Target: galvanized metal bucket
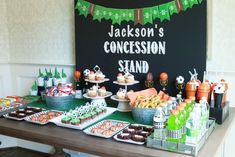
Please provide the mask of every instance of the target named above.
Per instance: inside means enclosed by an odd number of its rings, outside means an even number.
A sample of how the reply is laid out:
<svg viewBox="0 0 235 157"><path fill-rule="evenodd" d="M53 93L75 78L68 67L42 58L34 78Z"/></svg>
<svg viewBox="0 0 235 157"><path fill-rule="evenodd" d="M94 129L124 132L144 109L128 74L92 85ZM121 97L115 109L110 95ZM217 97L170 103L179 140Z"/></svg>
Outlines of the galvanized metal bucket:
<svg viewBox="0 0 235 157"><path fill-rule="evenodd" d="M153 119L154 115L157 110L157 108L138 108L132 107L132 114L135 121L141 124L152 125L153 125Z"/></svg>
<svg viewBox="0 0 235 157"><path fill-rule="evenodd" d="M54 96L50 96L44 95L44 97L46 101L47 106L52 109L62 110L66 110L70 109L73 103L74 97L74 95L66 96L57 96L59 97Z"/></svg>

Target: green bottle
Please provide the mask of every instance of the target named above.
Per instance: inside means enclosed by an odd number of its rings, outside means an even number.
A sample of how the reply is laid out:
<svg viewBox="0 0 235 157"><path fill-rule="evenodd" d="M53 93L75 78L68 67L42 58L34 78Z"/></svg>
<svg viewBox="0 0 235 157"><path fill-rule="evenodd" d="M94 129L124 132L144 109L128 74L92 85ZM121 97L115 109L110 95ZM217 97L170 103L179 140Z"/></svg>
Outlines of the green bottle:
<svg viewBox="0 0 235 157"><path fill-rule="evenodd" d="M181 102L179 106L177 106L177 110L179 111L179 117L181 124L182 137L179 142L181 143L185 143L186 137L186 130L185 126L186 122L186 111L184 110L184 106Z"/></svg>
<svg viewBox="0 0 235 157"><path fill-rule="evenodd" d="M178 110L172 110L171 114L168 120L167 133L167 141L172 142L179 143L181 138L182 138L181 123L179 118L179 114Z"/></svg>
<svg viewBox="0 0 235 157"><path fill-rule="evenodd" d="M192 101L189 99L185 99L186 107L185 106L186 114L186 118L188 119L190 114L193 110L193 108Z"/></svg>

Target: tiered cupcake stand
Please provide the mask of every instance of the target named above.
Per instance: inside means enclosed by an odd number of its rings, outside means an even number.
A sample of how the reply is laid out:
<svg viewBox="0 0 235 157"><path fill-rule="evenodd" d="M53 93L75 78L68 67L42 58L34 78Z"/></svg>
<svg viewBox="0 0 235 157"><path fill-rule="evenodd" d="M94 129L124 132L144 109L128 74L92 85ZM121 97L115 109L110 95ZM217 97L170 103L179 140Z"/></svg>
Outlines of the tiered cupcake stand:
<svg viewBox="0 0 235 157"><path fill-rule="evenodd" d="M105 106L106 108L107 104L105 100L105 98L110 97L112 94L112 92L108 91L107 90L106 94L107 95L102 97L97 95L96 97L92 97L88 96L88 95L87 93L83 94L83 98L84 97L88 99L91 99L91 103L95 105L101 106ZM96 80L93 80L85 79L85 81L95 84L98 90L99 84L109 81L109 80L110 79L106 78L103 80L98 80L100 81Z"/></svg>
<svg viewBox="0 0 235 157"><path fill-rule="evenodd" d="M126 99L117 99L119 98L115 95L111 96L111 99L117 101L118 103L118 108L117 106L118 111L123 112L130 112L131 110L131 106L129 105L130 101ZM130 83L120 83L117 81L113 81L113 83L121 86L125 86L125 90L127 91L128 90L128 86L131 86L139 83L140 82L135 80L134 82Z"/></svg>

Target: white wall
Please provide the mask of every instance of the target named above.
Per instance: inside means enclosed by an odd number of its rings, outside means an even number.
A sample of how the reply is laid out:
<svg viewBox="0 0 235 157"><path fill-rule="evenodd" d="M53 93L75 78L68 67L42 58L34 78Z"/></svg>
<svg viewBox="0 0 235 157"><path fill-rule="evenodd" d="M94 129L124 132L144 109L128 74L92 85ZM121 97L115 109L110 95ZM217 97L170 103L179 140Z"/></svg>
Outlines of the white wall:
<svg viewBox="0 0 235 157"><path fill-rule="evenodd" d="M209 39L211 39L210 45L211 49L209 49L211 55L210 60L207 61L207 71L209 71L212 76L218 75L218 78L224 77L229 84L228 99L231 103L230 102L231 106L235 107L235 97L232 95L235 91L235 60L234 62L235 56L235 21L233 20L235 16L235 11L233 7L235 6L235 0L209 0L209 10L210 16L209 14L208 20L210 24L208 28L210 34Z"/></svg>
<svg viewBox="0 0 235 157"><path fill-rule="evenodd" d="M38 74L38 69L59 67L59 69L63 68L70 77L75 67L74 46L74 4L73 0L42 0L38 1L30 0L0 0L0 51L0 66L1 70L0 77L0 97L8 95L26 95L28 92L33 82ZM71 82L71 77L69 79Z"/></svg>

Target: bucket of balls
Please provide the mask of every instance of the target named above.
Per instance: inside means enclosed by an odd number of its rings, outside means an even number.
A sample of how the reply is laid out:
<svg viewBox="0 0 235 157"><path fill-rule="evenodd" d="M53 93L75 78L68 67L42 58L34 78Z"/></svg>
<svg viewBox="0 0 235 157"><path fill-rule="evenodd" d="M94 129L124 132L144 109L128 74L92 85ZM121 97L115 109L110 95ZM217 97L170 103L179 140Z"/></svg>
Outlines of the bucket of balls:
<svg viewBox="0 0 235 157"><path fill-rule="evenodd" d="M159 107L163 107L167 101L166 102L163 98L164 93L163 92L159 92L157 95L157 91L153 88L148 88L150 89L140 91L138 92L131 93L127 96L130 100L130 104L132 107L132 115L134 119L137 123L148 125L153 125L153 119L155 114Z"/></svg>
<svg viewBox="0 0 235 157"><path fill-rule="evenodd" d="M72 87L72 84L65 84L67 85L58 84L57 86L51 87L51 88L46 90L45 93L44 97L46 102L47 106L48 107L52 109L61 110L68 110L72 107L74 99L74 95L75 93Z"/></svg>

